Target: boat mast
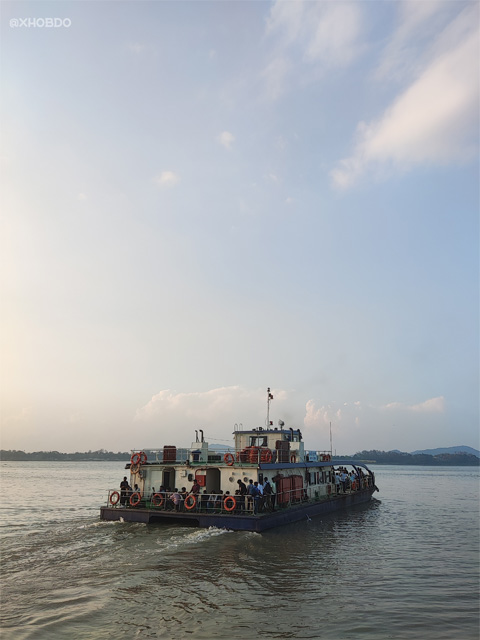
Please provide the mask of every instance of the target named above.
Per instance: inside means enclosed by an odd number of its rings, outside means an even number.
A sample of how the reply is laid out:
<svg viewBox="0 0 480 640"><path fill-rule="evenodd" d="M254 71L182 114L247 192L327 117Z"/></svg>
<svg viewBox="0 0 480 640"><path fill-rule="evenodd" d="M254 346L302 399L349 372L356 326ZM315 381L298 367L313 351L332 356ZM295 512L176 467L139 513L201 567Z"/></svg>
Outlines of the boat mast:
<svg viewBox="0 0 480 640"><path fill-rule="evenodd" d="M270 401L273 400L273 396L271 392L270 388L267 388L267 414L266 425L268 429L270 427L272 423L271 424L269 416L270 406Z"/></svg>

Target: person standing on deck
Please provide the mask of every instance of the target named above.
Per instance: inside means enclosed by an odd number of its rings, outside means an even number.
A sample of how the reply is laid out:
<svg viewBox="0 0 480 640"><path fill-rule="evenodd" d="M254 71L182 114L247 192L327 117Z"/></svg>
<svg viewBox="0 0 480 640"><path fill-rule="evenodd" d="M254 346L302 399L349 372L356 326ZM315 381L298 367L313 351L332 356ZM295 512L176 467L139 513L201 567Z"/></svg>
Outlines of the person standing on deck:
<svg viewBox="0 0 480 640"><path fill-rule="evenodd" d="M196 478L195 477L190 493L196 496L200 493L200 486Z"/></svg>
<svg viewBox="0 0 480 640"><path fill-rule="evenodd" d="M127 479L127 477L124 477L120 484L120 491L121 489L120 496L120 501L121 505L125 505L127 500L127 494L129 486Z"/></svg>

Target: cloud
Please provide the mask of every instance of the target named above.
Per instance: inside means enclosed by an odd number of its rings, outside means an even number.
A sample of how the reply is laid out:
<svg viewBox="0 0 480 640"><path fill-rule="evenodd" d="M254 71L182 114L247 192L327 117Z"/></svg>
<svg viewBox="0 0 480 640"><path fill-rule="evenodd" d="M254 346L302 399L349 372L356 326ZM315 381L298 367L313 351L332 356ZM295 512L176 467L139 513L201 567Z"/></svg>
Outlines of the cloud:
<svg viewBox="0 0 480 640"><path fill-rule="evenodd" d="M231 443L231 435L235 424L242 424L245 429L264 427L266 420L266 389L250 389L240 386L230 386L217 388L202 392L178 392L167 389L156 394L143 406L136 411L134 422L142 425L141 430L145 438L158 442L158 432L161 431L163 438L171 438L173 443L191 443L195 429L204 429L205 438L211 442L223 442ZM283 415L277 411L282 411L287 400L287 392L273 389L275 408L275 415Z"/></svg>
<svg viewBox="0 0 480 640"><path fill-rule="evenodd" d="M269 100L277 100L292 84L292 70L297 77L303 65L309 70L327 69L345 67L358 57L363 48L361 37L363 29L363 10L359 3L307 2L300 0L293 2L278 1L273 4L266 22L265 35L272 44L272 49L269 60L261 72L261 78L266 96Z"/></svg>
<svg viewBox="0 0 480 640"><path fill-rule="evenodd" d="M475 21L473 28L466 15L462 15L463 20L452 25L449 33L444 33L434 47L435 55L423 71L383 114L379 119L368 124L361 122L357 128L357 139L352 155L340 161L338 165L330 174L334 185L339 188L350 188L367 172L381 172L386 168L406 171L415 165L447 164L467 161L476 155L478 145L476 138L478 123L478 36Z"/></svg>
<svg viewBox="0 0 480 640"><path fill-rule="evenodd" d="M377 79L382 81L394 78L402 78L406 73L410 73L418 64L418 58L422 56L425 38L430 38L434 33L439 31L439 26L448 16L448 12L454 9L454 5L443 0L431 0L427 2L420 2L416 0L405 0L394 5L398 12L399 21L396 29L389 39L376 73Z"/></svg>
<svg viewBox="0 0 480 640"><path fill-rule="evenodd" d="M234 135L231 132L227 131L223 131L217 138L218 142L228 150L230 150L235 139Z"/></svg>
<svg viewBox="0 0 480 640"><path fill-rule="evenodd" d="M362 12L359 3L307 2L302 1L290 2L279 0L272 6L266 25L266 35L271 37L277 36L279 40L278 48L284 50L294 45L299 45L304 61L313 62L319 62L328 67L344 66L352 61L360 50L359 39L363 30Z"/></svg>
<svg viewBox="0 0 480 640"><path fill-rule="evenodd" d="M172 171L163 171L160 175L154 178L154 182L159 186L163 188L164 187L172 187L180 182L180 178L177 174Z"/></svg>
<svg viewBox="0 0 480 640"><path fill-rule="evenodd" d="M311 399L306 402L305 410L304 425L307 429L329 427L330 422L334 421L337 423L342 420L342 411L340 408L336 409L330 405L323 405L317 409L315 400Z"/></svg>
<svg viewBox="0 0 480 640"><path fill-rule="evenodd" d="M261 74L261 78L264 85L264 90L266 97L270 100L276 100L284 93L287 87L287 78L293 66L291 62L284 56L278 56L271 60L264 69Z"/></svg>
<svg viewBox="0 0 480 640"><path fill-rule="evenodd" d="M308 17L308 22L313 28L305 54L307 59L316 62L320 61L324 65L330 67L339 67L348 65L353 61L362 48L359 42L359 38L362 32L362 12L358 3L312 3L311 8L315 10L316 16L310 11Z"/></svg>
<svg viewBox="0 0 480 640"><path fill-rule="evenodd" d="M383 408L387 410L396 410L407 411L415 413L445 413L445 399L442 395L438 397L432 398L418 404L412 405L407 405L400 402L393 402L386 405Z"/></svg>

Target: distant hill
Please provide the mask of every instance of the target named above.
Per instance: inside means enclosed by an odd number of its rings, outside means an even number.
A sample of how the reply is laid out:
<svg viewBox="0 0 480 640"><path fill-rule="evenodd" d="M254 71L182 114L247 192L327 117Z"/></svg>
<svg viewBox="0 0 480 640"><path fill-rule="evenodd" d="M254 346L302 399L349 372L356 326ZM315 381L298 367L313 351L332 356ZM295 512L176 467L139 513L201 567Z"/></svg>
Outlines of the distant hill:
<svg viewBox="0 0 480 640"><path fill-rule="evenodd" d="M417 465L432 466L480 466L480 456L471 454L462 451L454 453L438 453L434 455L427 453L418 452L413 454L395 451L386 451L371 450L357 453L352 456L346 456L346 459L357 460L367 462L383 464Z"/></svg>
<svg viewBox="0 0 480 640"><path fill-rule="evenodd" d="M434 456L444 454L449 454L464 453L468 454L473 455L480 458L480 451L471 447L467 446L455 446L453 447L418 450L411 452L411 455L423 454L430 455Z"/></svg>

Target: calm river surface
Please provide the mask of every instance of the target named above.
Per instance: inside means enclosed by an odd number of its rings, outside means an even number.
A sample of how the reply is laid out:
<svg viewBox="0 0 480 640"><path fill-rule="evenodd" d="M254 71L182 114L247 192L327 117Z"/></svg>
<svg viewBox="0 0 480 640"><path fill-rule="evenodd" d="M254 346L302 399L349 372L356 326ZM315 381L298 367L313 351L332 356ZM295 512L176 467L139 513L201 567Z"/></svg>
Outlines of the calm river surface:
<svg viewBox="0 0 480 640"><path fill-rule="evenodd" d="M478 640L479 634L479 468L404 467L372 465L380 491L370 505L258 534L165 526L99 522L99 506L106 501L106 489L117 486L124 474L123 463L4 462L0 464L3 499L1 506L1 636L5 639L103 639L192 638L246 640L278 638L353 639L383 640L392 639Z"/></svg>

